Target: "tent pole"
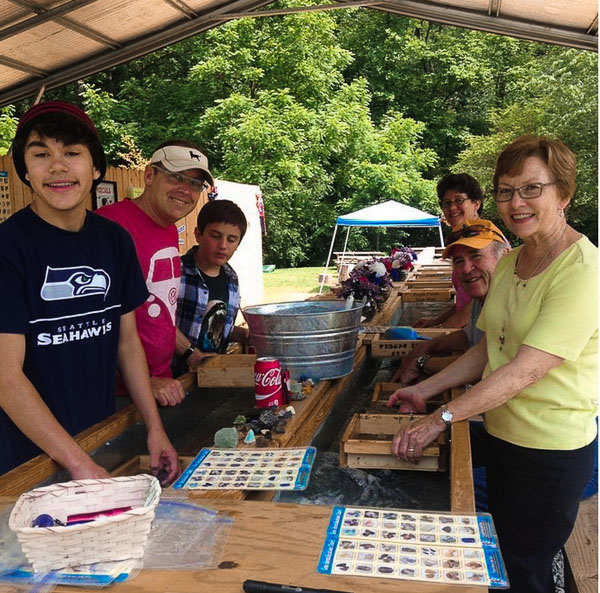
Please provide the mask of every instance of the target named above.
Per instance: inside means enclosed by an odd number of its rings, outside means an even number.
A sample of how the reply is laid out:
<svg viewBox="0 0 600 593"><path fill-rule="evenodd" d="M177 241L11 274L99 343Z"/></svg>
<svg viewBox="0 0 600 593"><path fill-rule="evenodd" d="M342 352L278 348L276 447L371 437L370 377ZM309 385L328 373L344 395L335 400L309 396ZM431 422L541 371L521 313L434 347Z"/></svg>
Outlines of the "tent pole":
<svg viewBox="0 0 600 593"><path fill-rule="evenodd" d="M333 250L334 244L338 226L336 222L329 252L325 268L320 285L318 295L322 294L322 290L324 285L325 279L328 269Z"/></svg>
<svg viewBox="0 0 600 593"><path fill-rule="evenodd" d="M442 231L441 224L438 223L438 228L440 239L440 243L441 247L445 247L443 235Z"/></svg>
<svg viewBox="0 0 600 593"><path fill-rule="evenodd" d="M352 227L348 226L344 245L343 249L342 258L343 261L346 252L348 241L348 240L350 229Z"/></svg>

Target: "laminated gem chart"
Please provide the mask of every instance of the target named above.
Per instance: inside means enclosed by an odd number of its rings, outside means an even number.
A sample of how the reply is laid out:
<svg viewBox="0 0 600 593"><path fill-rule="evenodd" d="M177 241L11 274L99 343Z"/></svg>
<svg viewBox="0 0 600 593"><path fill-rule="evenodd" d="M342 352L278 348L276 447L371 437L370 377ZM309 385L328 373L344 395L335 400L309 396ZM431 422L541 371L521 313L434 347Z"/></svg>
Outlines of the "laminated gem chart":
<svg viewBox="0 0 600 593"><path fill-rule="evenodd" d="M318 568L319 572L327 574L348 574L447 583L478 584L496 588L508 588L508 581L501 557L491 516L486 514L474 515L460 515L390 509L371 509L352 507L334 507Z"/></svg>
<svg viewBox="0 0 600 593"><path fill-rule="evenodd" d="M253 449L217 449L203 448L176 482L173 488L200 489L282 490L305 490L317 450L313 446L308 448L270 449L259 450Z"/></svg>

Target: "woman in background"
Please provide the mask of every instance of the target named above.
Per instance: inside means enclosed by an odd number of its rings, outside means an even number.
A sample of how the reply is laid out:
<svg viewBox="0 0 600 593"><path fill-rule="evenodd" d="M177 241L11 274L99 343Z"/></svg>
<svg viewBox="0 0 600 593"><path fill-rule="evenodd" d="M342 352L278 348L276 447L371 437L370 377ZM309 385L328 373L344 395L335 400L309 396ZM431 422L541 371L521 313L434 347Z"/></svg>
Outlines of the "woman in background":
<svg viewBox="0 0 600 593"><path fill-rule="evenodd" d="M480 185L476 179L465 173L458 174L448 174L441 179L436 188L440 206L447 224L452 228L458 227L465 223L479 218L483 208L484 195ZM434 318L423 318L418 320L413 324L414 328L439 326L454 328L464 327L469 321L471 302L471 297L458 280L454 269L452 275L452 283L456 293L455 304Z"/></svg>

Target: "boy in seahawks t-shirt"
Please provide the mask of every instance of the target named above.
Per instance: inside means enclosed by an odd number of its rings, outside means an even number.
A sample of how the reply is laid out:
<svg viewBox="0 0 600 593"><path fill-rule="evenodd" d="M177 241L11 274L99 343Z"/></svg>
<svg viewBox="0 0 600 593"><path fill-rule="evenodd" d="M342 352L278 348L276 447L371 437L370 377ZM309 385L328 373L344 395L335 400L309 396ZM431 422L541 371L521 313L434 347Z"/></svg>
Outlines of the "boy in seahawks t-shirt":
<svg viewBox="0 0 600 593"><path fill-rule="evenodd" d="M33 106L20 120L13 143L13 160L19 178L33 190L33 202L0 225L0 277L4 278L0 299L0 451L0 475L44 451L67 470L73 479L110 477L73 439L76 434L109 416L116 409L114 392L117 366L121 370L148 430L148 445L153 473L165 475L165 483L173 480L179 471L177 455L165 433L150 388L144 354L137 335L133 310L146 300L148 295L130 236L116 224L86 210L91 190L100 182L106 170L106 160L98 134L88 115L74 105L57 100Z"/></svg>

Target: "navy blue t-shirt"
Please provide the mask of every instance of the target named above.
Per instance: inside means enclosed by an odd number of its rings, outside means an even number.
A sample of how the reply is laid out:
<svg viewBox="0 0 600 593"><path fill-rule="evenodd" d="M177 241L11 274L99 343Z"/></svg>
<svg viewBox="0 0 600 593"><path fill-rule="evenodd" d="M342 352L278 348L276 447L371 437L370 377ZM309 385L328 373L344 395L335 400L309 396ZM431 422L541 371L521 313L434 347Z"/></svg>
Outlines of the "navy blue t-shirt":
<svg viewBox="0 0 600 593"><path fill-rule="evenodd" d="M120 325L121 316L132 311L147 299L148 293L130 234L117 224L88 211L83 228L78 232L65 231L46 222L27 207L0 224L0 333L23 334L27 343L23 371L62 426L73 436L115 412L115 386ZM39 449L17 428L0 408L0 475L40 453Z"/></svg>

